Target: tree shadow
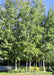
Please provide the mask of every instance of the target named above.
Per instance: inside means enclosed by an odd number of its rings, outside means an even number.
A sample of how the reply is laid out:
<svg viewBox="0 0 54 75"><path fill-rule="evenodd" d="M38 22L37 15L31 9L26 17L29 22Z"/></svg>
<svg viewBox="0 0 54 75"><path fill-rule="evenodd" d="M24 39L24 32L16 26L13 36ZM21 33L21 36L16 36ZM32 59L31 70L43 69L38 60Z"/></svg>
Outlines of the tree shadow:
<svg viewBox="0 0 54 75"><path fill-rule="evenodd" d="M51 74L54 75L54 72Z"/></svg>

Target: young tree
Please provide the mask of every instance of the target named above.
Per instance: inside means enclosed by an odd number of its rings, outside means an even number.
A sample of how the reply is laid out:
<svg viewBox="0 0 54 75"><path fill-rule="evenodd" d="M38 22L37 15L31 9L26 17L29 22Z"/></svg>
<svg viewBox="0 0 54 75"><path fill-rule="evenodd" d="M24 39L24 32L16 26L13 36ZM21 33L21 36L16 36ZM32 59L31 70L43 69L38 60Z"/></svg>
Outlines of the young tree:
<svg viewBox="0 0 54 75"><path fill-rule="evenodd" d="M41 51L43 52L44 58L42 59L44 59L43 63L44 67L44 72L45 70L45 65L44 65L46 61L49 62L49 57L50 59L52 55L51 54L52 50L53 52L54 47L53 44L54 46L53 40L54 42L54 26L53 28L54 21L53 16L54 18L54 11L53 13L54 10L52 10L50 9L47 16L46 17L44 21L44 26L43 24L45 31L44 36L42 42ZM45 61L45 62L44 63L44 61ZM50 62L51 62L51 61L50 60Z"/></svg>

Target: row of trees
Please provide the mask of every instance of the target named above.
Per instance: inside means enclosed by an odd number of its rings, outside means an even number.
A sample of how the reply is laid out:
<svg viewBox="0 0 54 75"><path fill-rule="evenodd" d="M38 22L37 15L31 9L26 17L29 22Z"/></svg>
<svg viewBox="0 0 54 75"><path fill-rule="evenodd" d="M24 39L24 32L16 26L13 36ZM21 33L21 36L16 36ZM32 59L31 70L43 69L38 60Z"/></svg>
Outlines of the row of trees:
<svg viewBox="0 0 54 75"><path fill-rule="evenodd" d="M17 61L26 61L26 68L27 70L28 62L29 60L29 66L31 71L31 62L35 60L36 60L36 64L38 59L39 59L39 62L43 60L44 72L45 70L45 62L48 63L52 64L54 62L53 57L54 59L54 10L50 9L46 17L45 12L45 8L42 2L42 0L32 0L34 1L26 0L13 0L15 1L9 0L5 0L4 4L1 6L0 7L0 57L4 57L2 58L13 61L15 60L15 69L17 69Z"/></svg>

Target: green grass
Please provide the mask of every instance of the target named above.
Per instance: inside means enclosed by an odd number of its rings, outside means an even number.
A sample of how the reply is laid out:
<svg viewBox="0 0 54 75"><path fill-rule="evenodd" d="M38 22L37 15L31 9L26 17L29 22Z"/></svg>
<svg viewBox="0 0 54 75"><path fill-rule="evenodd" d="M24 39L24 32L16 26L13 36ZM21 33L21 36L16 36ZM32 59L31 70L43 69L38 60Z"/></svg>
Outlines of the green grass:
<svg viewBox="0 0 54 75"><path fill-rule="evenodd" d="M51 72L44 72L46 73L42 72L30 73L9 73L1 72L0 75L53 75L53 73Z"/></svg>

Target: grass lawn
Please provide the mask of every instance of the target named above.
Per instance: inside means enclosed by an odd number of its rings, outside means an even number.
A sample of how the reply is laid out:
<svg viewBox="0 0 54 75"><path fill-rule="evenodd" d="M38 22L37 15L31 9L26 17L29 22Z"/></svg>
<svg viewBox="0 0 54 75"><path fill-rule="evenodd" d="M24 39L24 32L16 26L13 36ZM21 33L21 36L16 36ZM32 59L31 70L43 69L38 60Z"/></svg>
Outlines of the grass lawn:
<svg viewBox="0 0 54 75"><path fill-rule="evenodd" d="M53 75L53 73L51 72L44 72L46 73L42 72L30 73L12 73L0 72L0 75Z"/></svg>

